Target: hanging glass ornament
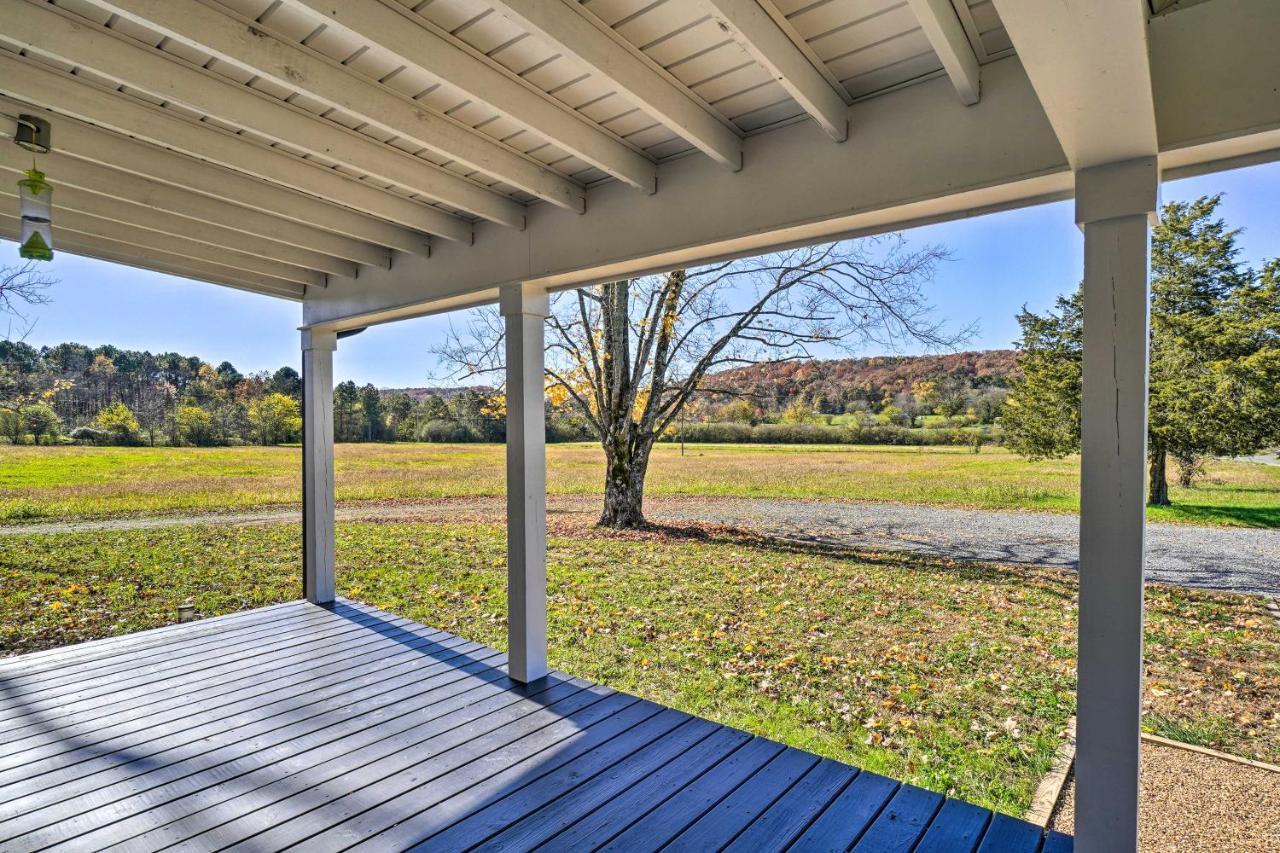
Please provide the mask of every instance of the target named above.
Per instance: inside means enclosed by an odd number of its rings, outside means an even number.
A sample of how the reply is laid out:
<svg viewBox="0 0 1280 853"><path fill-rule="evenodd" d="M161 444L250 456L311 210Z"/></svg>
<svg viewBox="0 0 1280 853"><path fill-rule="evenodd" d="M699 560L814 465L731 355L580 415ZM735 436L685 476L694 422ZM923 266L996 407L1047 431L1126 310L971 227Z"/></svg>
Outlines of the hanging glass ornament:
<svg viewBox="0 0 1280 853"><path fill-rule="evenodd" d="M52 187L46 179L44 173L33 167L25 172L26 177L18 182L20 202L21 227L20 232L20 256L27 259L45 261L53 259L52 215Z"/></svg>

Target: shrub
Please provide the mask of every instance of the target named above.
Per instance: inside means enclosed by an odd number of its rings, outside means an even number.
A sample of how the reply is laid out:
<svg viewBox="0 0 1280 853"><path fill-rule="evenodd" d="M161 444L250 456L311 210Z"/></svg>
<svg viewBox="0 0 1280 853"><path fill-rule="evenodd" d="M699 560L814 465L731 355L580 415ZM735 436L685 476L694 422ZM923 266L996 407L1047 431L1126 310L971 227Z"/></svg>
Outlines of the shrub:
<svg viewBox="0 0 1280 853"><path fill-rule="evenodd" d="M546 441L550 443L559 442L573 442L591 440L597 437L591 426L584 418L573 416L552 416L547 419L546 426Z"/></svg>
<svg viewBox="0 0 1280 853"><path fill-rule="evenodd" d="M475 440L466 427L456 421L439 419L432 419L424 423L419 427L417 437L418 441L442 443L454 443L471 441Z"/></svg>
<svg viewBox="0 0 1280 853"><path fill-rule="evenodd" d="M61 433L62 426L61 421L56 412L48 405L41 402L23 409L21 416L27 430L31 433L36 444L42 443L42 439L51 444Z"/></svg>
<svg viewBox="0 0 1280 853"><path fill-rule="evenodd" d="M695 423L684 426L684 440L697 443L821 444L901 445L912 446L927 446L944 445L973 447L976 443L1001 443L1001 437L998 433L969 429L912 429L890 425L846 426L831 426L812 424L759 424L754 426L736 423ZM668 441L679 440L681 434L678 430L663 439Z"/></svg>
<svg viewBox="0 0 1280 853"><path fill-rule="evenodd" d="M140 427L133 413L128 406L121 402L117 402L108 406L100 411L93 424L94 428L107 436L107 443L121 445L135 445L139 443Z"/></svg>
<svg viewBox="0 0 1280 853"><path fill-rule="evenodd" d="M104 445L108 443L110 438L108 434L104 432L88 426L82 426L72 430L69 436L72 440L78 443L87 443L97 445Z"/></svg>
<svg viewBox="0 0 1280 853"><path fill-rule="evenodd" d="M212 446L215 442L215 434L212 416L202 408L192 405L180 406L175 415L175 420L179 437L182 442L198 446Z"/></svg>

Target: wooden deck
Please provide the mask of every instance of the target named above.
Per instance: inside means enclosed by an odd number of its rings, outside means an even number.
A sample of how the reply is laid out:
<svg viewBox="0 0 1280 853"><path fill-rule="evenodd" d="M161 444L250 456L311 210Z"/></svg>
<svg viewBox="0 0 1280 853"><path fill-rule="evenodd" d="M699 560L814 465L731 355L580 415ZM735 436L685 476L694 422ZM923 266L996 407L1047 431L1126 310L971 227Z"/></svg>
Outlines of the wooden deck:
<svg viewBox="0 0 1280 853"><path fill-rule="evenodd" d="M1006 851L1054 853L1071 850L1071 840L1038 827L558 673L525 688L505 677L503 654L352 601L340 601L331 609L296 602L0 661L0 850L70 850L350 850L743 850Z"/></svg>

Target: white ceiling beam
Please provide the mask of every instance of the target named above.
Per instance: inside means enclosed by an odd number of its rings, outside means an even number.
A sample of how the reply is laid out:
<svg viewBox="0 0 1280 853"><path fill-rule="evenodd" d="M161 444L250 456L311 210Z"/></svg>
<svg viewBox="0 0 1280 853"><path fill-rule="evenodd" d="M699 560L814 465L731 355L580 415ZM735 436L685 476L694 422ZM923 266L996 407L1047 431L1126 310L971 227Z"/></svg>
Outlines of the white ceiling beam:
<svg viewBox="0 0 1280 853"><path fill-rule="evenodd" d="M400 11L375 0L345 0L341 4L323 0L284 0L286 5L307 8L343 32L375 44L397 56L404 64L415 66L461 90L515 122L627 184L652 194L656 189L656 167L650 158L503 68L408 11Z"/></svg>
<svg viewBox="0 0 1280 853"><path fill-rule="evenodd" d="M933 50L937 54L963 103L967 105L975 105L980 99L980 67L972 45L950 0L909 0L909 4Z"/></svg>
<svg viewBox="0 0 1280 853"><path fill-rule="evenodd" d="M50 120L57 125L57 153L156 180L238 206L214 206L226 214L210 223L260 237L268 237L261 226L265 223L272 243L325 257L386 268L390 266L391 250L307 224L307 216L333 212L333 227L349 219L360 219L364 216L227 169L64 116L56 116ZM0 112L44 112L10 99L0 98Z"/></svg>
<svg viewBox="0 0 1280 853"><path fill-rule="evenodd" d="M731 34L742 48L778 82L788 93L820 126L832 139L841 143L848 138L847 95L842 95L818 70L792 39L756 0L705 0L720 27Z"/></svg>
<svg viewBox="0 0 1280 853"><path fill-rule="evenodd" d="M471 214L518 229L523 228L525 209L521 204L430 163L265 94L199 68L83 19L77 20L51 6L24 0L0 0L0 17L5 18L5 36L30 51L81 66L165 101L172 101L247 130L344 165ZM442 211L434 211L440 219L457 219Z"/></svg>
<svg viewBox="0 0 1280 853"><path fill-rule="evenodd" d="M240 231L246 230L264 240L292 243L292 232L304 226L176 187L72 157L56 151L40 157L40 165L48 172L51 183L58 187L70 187L180 217ZM23 159L21 150L14 145L11 152L6 149L0 156L0 161L9 167L24 168L30 163Z"/></svg>
<svg viewBox="0 0 1280 853"><path fill-rule="evenodd" d="M64 207L57 210L54 219L55 245L59 232L68 231L99 237L121 245L168 252L174 255L314 287L327 287L326 275L321 272L247 254L227 248L215 247L190 239L136 227L129 223L92 215ZM17 192L0 185L0 198L16 206Z"/></svg>
<svg viewBox="0 0 1280 853"><path fill-rule="evenodd" d="M681 157L662 164L662 192L639 197L614 183L593 187L590 213L580 218L542 204L533 209L525 232L500 231L485 252L441 244L428 262L408 257L389 270L363 270L357 283L334 278L326 290L309 293L304 309L305 324L339 321L344 329L463 303L515 281L559 289L763 253L778 248L884 232L1046 200L1070 197L1073 176L1030 83L1016 60L1003 60L984 67L985 94L975 108L961 108L950 81L941 76L851 105L851 143L836 145L806 122L789 123L744 140L745 170L731 174L705 157Z"/></svg>
<svg viewBox="0 0 1280 853"><path fill-rule="evenodd" d="M41 65L0 51L0 91L20 100L185 153L251 176L263 184L264 191L274 184L300 192L299 203L283 208L286 212L297 208L296 218L334 232L414 254L430 255L430 241L426 233L431 228L442 238L470 244L472 237L472 226L454 217L447 217L436 210L370 186L277 149L259 145L205 123L193 122L176 114Z"/></svg>
<svg viewBox="0 0 1280 853"><path fill-rule="evenodd" d="M95 0L99 6L250 71L285 88L298 90L407 140L568 210L585 211L585 189L548 167L447 116L437 113L307 48L272 37L263 38L263 30L248 19L215 10L194 0Z"/></svg>
<svg viewBox="0 0 1280 853"><path fill-rule="evenodd" d="M196 241L217 249L236 252L347 278L356 278L357 264L319 253L271 241L255 235L208 223L68 185L58 182L55 207L59 212L67 210L101 218L110 219L135 227ZM4 151L0 156L0 174L16 182L29 162L23 163L21 158L12 158Z"/></svg>
<svg viewBox="0 0 1280 853"><path fill-rule="evenodd" d="M300 301L305 294L305 286L294 282L253 274L223 266L202 262L165 252L135 247L124 247L114 241L69 231L55 233L54 257L61 252L94 258L140 269L164 273L252 292ZM0 238L17 241L19 232L19 219L0 213Z"/></svg>
<svg viewBox="0 0 1280 853"><path fill-rule="evenodd" d="M1040 0L995 0L995 6L1073 170L1157 154L1158 146L1155 110L1147 37L1148 10L1144 0L1074 0L1068 3L1045 3Z"/></svg>
<svg viewBox="0 0 1280 853"><path fill-rule="evenodd" d="M574 0L491 0L499 12L566 55L575 59L612 84L620 94L658 119L662 124L719 163L735 171L741 168L741 137L682 85Z"/></svg>

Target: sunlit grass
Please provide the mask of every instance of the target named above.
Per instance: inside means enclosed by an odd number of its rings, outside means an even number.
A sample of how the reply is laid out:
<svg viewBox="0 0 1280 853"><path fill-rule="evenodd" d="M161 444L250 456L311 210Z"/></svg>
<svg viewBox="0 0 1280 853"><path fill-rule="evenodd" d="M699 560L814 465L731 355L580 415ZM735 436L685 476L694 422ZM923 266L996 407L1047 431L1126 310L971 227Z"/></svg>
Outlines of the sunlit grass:
<svg viewBox="0 0 1280 853"><path fill-rule="evenodd" d="M675 445L661 445L654 454L647 495L806 498L852 501L892 501L944 506L1072 512L1078 508L1078 458L1029 462L1003 450L989 448L976 455L963 448L742 445L691 445L684 457ZM231 511L296 504L300 498L300 448L47 448L0 446L0 521ZM336 448L337 494L340 501L407 500L502 495L504 447L498 445L348 444ZM1280 467L1216 460L1193 489L1172 488L1174 506L1151 509L1150 519L1201 524L1280 527ZM548 447L548 490L557 495L595 495L602 491L602 453L594 445L574 444Z"/></svg>
<svg viewBox="0 0 1280 853"><path fill-rule="evenodd" d="M557 519L549 549L549 633L553 666L669 705L1015 814L1025 809L1052 756L1074 704L1075 580L1070 572L964 564L896 554L825 554L725 531L696 527L642 534L602 534L579 522ZM300 588L298 525L274 524L0 537L0 651L19 652L174 622L177 605L190 597L203 617L295 598ZM1280 629L1256 599L1154 586L1147 593L1147 726L1157 731L1193 733L1197 742L1272 762L1280 760ZM338 525L338 579L341 593L496 647L505 648L505 541L501 527L485 524L362 523Z"/></svg>

